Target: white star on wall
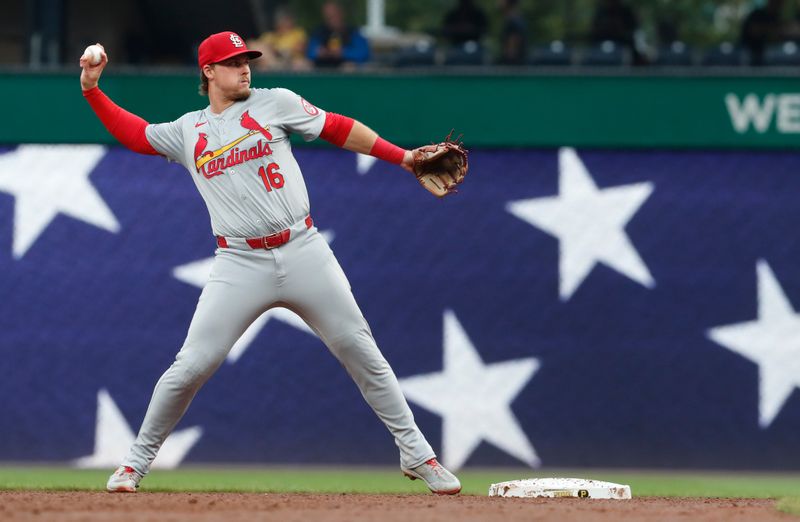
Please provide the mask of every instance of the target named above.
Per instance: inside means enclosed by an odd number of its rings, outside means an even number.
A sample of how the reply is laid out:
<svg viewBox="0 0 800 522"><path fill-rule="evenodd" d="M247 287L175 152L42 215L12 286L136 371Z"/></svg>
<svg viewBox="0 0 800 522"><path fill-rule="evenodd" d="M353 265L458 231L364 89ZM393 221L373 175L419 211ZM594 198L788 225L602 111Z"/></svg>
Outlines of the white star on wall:
<svg viewBox="0 0 800 522"><path fill-rule="evenodd" d="M655 281L625 232L624 228L655 188L649 182L599 189L573 148L562 148L559 153L559 195L508 202L506 208L511 214L559 239L560 245L560 299L567 302L597 264L602 263L648 288L655 287Z"/></svg>
<svg viewBox="0 0 800 522"><path fill-rule="evenodd" d="M121 229L114 215L89 180L89 176L105 153L105 147L94 145L21 145L16 149L1 156L0 167L0 190L15 196L13 256L18 259L24 255L59 213L115 233Z"/></svg>
<svg viewBox="0 0 800 522"><path fill-rule="evenodd" d="M536 358L524 358L495 363L485 364L453 312L447 309L444 314L444 367L442 372L422 375L400 379L401 388L409 400L428 410L441 416L443 420L442 463L454 469L460 468L479 445L484 440L534 468L540 464L539 458L511 409L511 403L531 379L541 365Z"/></svg>
<svg viewBox="0 0 800 522"><path fill-rule="evenodd" d="M125 456L135 440L135 436L124 417L114 402L107 390L101 389L98 393L94 454L74 460L74 466L81 468L115 468ZM153 467L162 468L175 468L182 462L188 452L201 437L203 430L199 427L193 427L174 432L167 438L153 463Z"/></svg>
<svg viewBox="0 0 800 522"><path fill-rule="evenodd" d="M357 172L362 176L368 173L372 166L376 163L378 158L369 155L357 153L356 155L357 161Z"/></svg>
<svg viewBox="0 0 800 522"><path fill-rule="evenodd" d="M261 331L271 319L280 321L299 330L315 336L317 335L306 323L303 319L293 312L285 308L277 307L269 310L257 318L242 335L233 346L226 359L228 363L235 364L256 338ZM178 266L173 269L173 276L183 282L202 289L205 285L209 278L214 259L213 257ZM329 229L320 233L329 244L334 240L334 232Z"/></svg>
<svg viewBox="0 0 800 522"><path fill-rule="evenodd" d="M796 313L766 261L760 259L757 264L758 292L758 320L711 328L708 332L708 337L715 342L757 364L759 369L759 425L763 428L768 428L783 407L795 388L800 386L800 314Z"/></svg>

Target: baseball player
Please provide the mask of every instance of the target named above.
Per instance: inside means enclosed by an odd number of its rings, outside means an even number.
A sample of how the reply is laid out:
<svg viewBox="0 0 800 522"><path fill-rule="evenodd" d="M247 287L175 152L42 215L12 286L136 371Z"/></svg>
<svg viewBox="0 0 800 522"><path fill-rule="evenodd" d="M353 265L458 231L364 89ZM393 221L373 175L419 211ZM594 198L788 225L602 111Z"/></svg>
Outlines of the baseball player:
<svg viewBox="0 0 800 522"><path fill-rule="evenodd" d="M320 137L346 150L372 155L413 172L413 154L384 140L365 125L346 116L321 110L288 89L251 89L250 61L262 53L249 50L240 35L229 31L209 35L198 48L198 62L202 77L201 92L208 95L209 106L167 123L151 124L116 105L98 88L98 80L109 59L103 50L99 64L92 65L86 55L80 59L82 93L108 131L128 149L144 154L161 155L186 167L207 205L217 245L211 276L202 292L186 338L174 362L157 382L138 436L121 465L109 478L106 489L113 492L135 492L162 444L187 409L196 393L225 359L231 347L253 321L272 306L284 306L304 318L351 375L368 404L387 427L400 451L401 471L411 479L422 479L434 494L457 494L461 488L460 481L437 461L434 452L419 429L392 370L377 347L369 327L353 297L350 286L332 251L314 226L303 176L290 148L289 135L296 132L307 141Z"/></svg>

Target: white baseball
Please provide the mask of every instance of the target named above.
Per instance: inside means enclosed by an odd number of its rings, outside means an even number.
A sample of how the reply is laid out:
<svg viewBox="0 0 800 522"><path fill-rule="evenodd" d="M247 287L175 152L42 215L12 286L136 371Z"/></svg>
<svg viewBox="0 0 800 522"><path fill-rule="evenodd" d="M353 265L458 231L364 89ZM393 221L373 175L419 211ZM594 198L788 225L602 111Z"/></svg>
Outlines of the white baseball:
<svg viewBox="0 0 800 522"><path fill-rule="evenodd" d="M102 49L97 45L88 45L83 54L83 57L86 57L91 65L96 65L100 63L102 58Z"/></svg>

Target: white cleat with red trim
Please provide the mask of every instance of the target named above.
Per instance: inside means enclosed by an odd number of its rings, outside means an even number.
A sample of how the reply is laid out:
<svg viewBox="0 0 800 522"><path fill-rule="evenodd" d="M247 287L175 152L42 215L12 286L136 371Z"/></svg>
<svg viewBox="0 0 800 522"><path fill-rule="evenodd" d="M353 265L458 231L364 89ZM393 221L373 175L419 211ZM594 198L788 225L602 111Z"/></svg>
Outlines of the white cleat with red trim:
<svg viewBox="0 0 800 522"><path fill-rule="evenodd" d="M110 477L107 483L107 491L114 492L135 493L142 478L142 476L131 467L125 466L120 466Z"/></svg>
<svg viewBox="0 0 800 522"><path fill-rule="evenodd" d="M428 487L433 493L441 495L453 495L461 492L461 484L458 478L445 468L434 458L432 458L421 465L411 469L402 469L403 473L412 480L420 479L424 481Z"/></svg>

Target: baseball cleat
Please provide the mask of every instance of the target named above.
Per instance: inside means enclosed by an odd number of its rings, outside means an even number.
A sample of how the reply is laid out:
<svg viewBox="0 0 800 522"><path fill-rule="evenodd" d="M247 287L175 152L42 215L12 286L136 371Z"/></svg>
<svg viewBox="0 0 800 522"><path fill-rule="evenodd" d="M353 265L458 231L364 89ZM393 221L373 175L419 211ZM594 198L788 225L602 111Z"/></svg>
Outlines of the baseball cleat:
<svg viewBox="0 0 800 522"><path fill-rule="evenodd" d="M142 476L131 467L127 466L120 466L110 477L107 483L107 491L112 492L118 492L135 493L142 478Z"/></svg>
<svg viewBox="0 0 800 522"><path fill-rule="evenodd" d="M428 487L433 493L441 495L453 495L461 492L461 484L458 478L445 468L434 458L412 469L402 469L403 473L412 480L420 479L424 481Z"/></svg>

